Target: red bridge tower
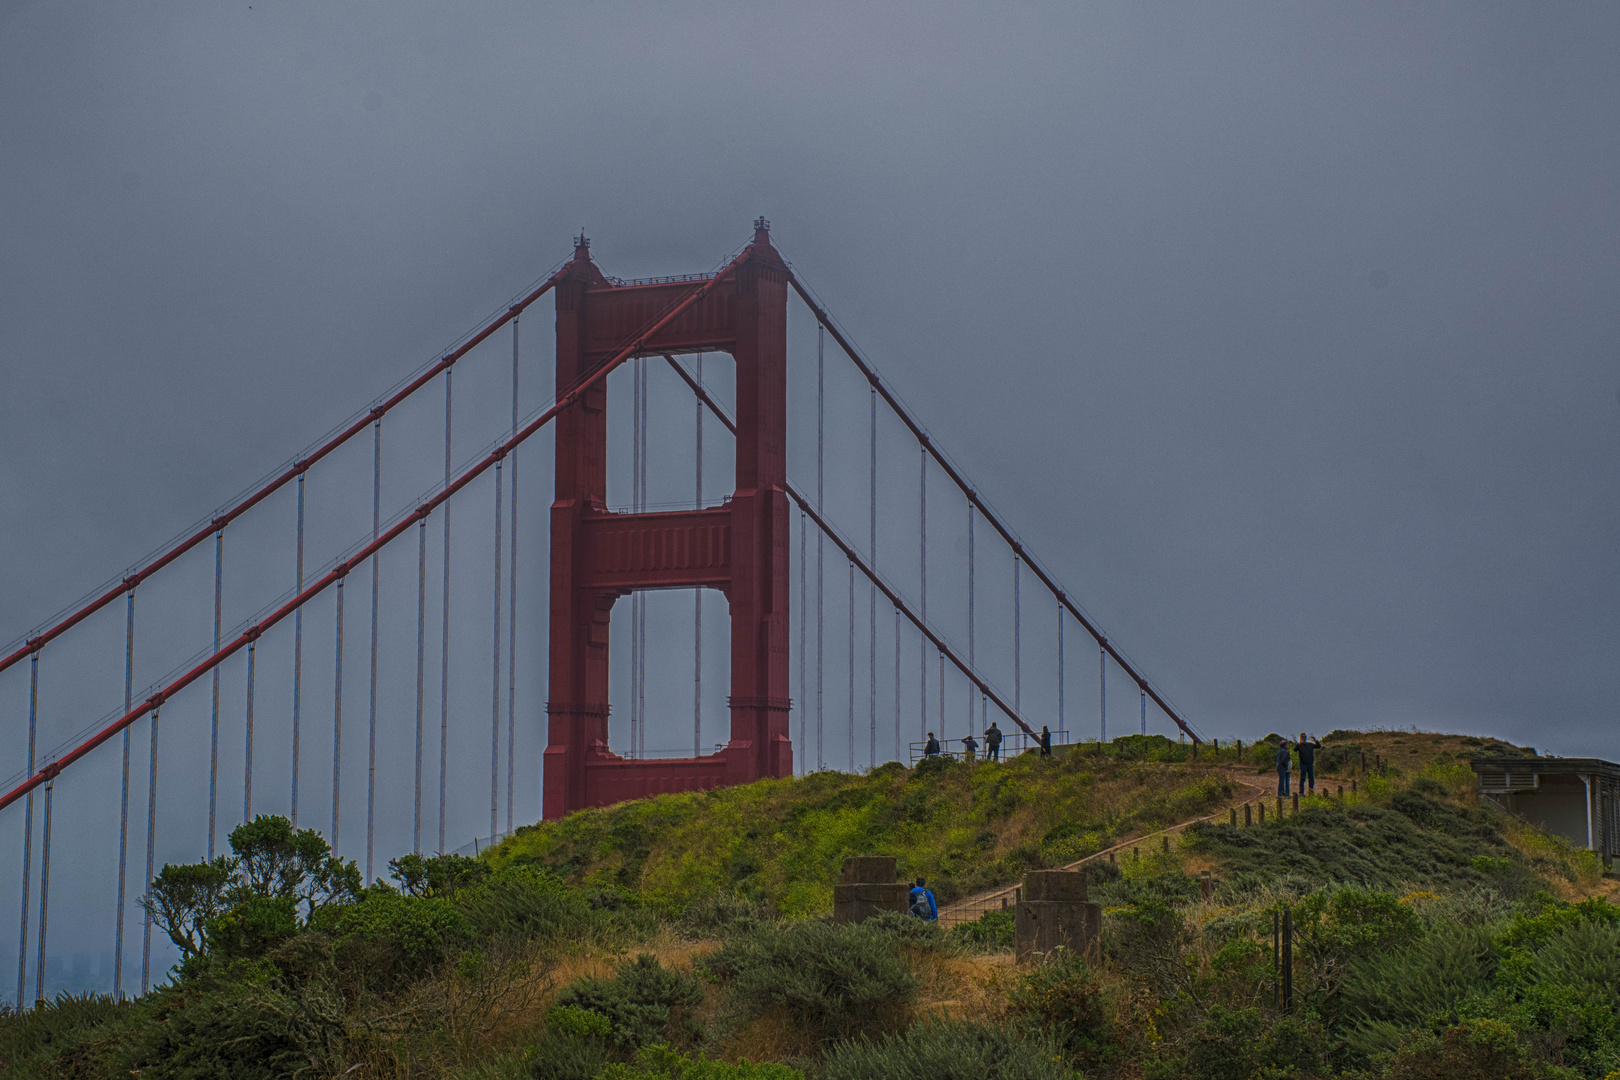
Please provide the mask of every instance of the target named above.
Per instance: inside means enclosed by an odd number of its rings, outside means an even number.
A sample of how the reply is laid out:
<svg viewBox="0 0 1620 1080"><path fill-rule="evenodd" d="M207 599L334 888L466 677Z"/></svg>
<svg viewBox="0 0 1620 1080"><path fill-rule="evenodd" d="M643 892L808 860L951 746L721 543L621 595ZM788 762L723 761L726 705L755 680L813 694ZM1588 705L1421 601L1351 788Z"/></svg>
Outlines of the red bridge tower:
<svg viewBox="0 0 1620 1080"><path fill-rule="evenodd" d="M636 356L725 351L736 364L736 487L726 506L692 511L628 514L606 510L606 387L600 382L559 414L556 421L556 494L551 517L549 736L544 758L543 817L553 820L577 809L665 792L709 789L792 774L792 749L789 737L789 513L785 482L787 268L770 243L767 222L759 220L748 256L698 302L639 344ZM614 601L641 588L713 587L727 595L731 618L731 728L729 744L713 755L685 759L630 760L608 751L609 624ZM571 389L697 288L695 281L619 284L604 277L589 257L588 241L581 237L565 279L556 286L556 367L558 394Z"/></svg>

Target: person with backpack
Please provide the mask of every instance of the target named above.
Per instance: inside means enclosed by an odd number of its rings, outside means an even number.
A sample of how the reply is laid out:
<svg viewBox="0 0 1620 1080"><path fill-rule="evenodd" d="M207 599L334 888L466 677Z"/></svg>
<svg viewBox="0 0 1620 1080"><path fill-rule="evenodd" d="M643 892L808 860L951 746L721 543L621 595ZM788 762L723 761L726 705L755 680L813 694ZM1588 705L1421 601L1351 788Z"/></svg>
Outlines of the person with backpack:
<svg viewBox="0 0 1620 1080"><path fill-rule="evenodd" d="M933 732L928 732L928 738L924 750L924 758L938 757L941 751L940 745Z"/></svg>
<svg viewBox="0 0 1620 1080"><path fill-rule="evenodd" d="M985 732L985 738L988 760L1000 762L1000 748L1003 736L996 723L992 722Z"/></svg>
<svg viewBox="0 0 1620 1080"><path fill-rule="evenodd" d="M929 921L937 921L938 917L937 905L933 893L926 888L925 878L919 876L909 892L909 911L914 916Z"/></svg>
<svg viewBox="0 0 1620 1080"><path fill-rule="evenodd" d="M978 747L978 743L971 733L960 740L964 747L964 760L971 765L975 760L976 754Z"/></svg>
<svg viewBox="0 0 1620 1080"><path fill-rule="evenodd" d="M1278 795L1285 797L1290 795L1291 756L1288 741L1284 739L1279 741L1275 759L1278 776Z"/></svg>

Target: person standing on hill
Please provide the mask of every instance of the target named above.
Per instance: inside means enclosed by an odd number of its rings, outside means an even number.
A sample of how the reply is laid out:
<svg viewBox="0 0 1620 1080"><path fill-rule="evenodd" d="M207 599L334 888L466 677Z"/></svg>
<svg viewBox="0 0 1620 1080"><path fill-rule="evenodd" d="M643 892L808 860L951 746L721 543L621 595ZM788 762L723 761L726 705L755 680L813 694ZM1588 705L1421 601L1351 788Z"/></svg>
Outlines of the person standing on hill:
<svg viewBox="0 0 1620 1080"><path fill-rule="evenodd" d="M939 756L941 750L940 745L933 732L928 732L928 736L924 751L924 758L930 758Z"/></svg>
<svg viewBox="0 0 1620 1080"><path fill-rule="evenodd" d="M1290 788L1291 759L1288 741L1284 739L1279 741L1276 753L1276 767L1278 774L1278 796L1290 796Z"/></svg>
<svg viewBox="0 0 1620 1080"><path fill-rule="evenodd" d="M1000 748L1003 736L997 724L993 721L985 733L988 760L1000 762Z"/></svg>
<svg viewBox="0 0 1620 1080"><path fill-rule="evenodd" d="M976 754L978 747L978 743L971 733L960 740L964 747L964 757L967 762L971 764L975 761Z"/></svg>
<svg viewBox="0 0 1620 1080"><path fill-rule="evenodd" d="M1051 734L1047 726L1043 725L1040 736L1040 756L1047 758L1051 757Z"/></svg>
<svg viewBox="0 0 1620 1080"><path fill-rule="evenodd" d="M919 876L909 892L909 909L911 914L928 921L936 921L938 917L937 905L934 896L931 891L926 888L925 878Z"/></svg>
<svg viewBox="0 0 1620 1080"><path fill-rule="evenodd" d="M1308 783L1310 793L1314 795L1314 754L1320 747L1320 742L1313 738L1308 739L1306 734L1301 732L1299 741L1296 745L1301 768L1300 788L1301 794L1305 794L1305 788Z"/></svg>

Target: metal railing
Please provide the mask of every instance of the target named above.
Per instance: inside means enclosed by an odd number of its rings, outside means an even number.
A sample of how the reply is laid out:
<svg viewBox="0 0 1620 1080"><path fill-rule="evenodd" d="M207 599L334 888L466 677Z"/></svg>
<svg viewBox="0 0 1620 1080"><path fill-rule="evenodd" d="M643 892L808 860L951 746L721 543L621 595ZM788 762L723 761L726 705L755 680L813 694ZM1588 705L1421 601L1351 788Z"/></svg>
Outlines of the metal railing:
<svg viewBox="0 0 1620 1080"><path fill-rule="evenodd" d="M980 762L991 760L990 751L983 737L975 736L979 744L977 751L971 753L963 747L959 737L940 741L940 751L936 756L953 760ZM1039 750L1039 738L1021 731L1005 732L999 749L999 759L1006 760L1023 753ZM1052 747L1055 751L1060 747L1072 746L1067 729L1050 730ZM926 740L909 743L910 763L914 766L925 757Z"/></svg>

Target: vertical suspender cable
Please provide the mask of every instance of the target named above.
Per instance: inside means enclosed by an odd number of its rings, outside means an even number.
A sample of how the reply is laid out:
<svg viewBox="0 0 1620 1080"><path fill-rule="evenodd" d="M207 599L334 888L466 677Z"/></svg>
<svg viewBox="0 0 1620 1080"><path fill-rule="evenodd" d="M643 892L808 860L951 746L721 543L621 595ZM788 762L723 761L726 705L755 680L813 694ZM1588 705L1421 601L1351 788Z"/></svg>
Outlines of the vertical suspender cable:
<svg viewBox="0 0 1620 1080"><path fill-rule="evenodd" d="M212 698L210 744L209 796L207 854L210 863L214 857L216 837L217 787L219 728L220 667L216 665L212 673ZM214 651L218 653L221 644L223 532L221 528L215 531L216 546L214 594Z"/></svg>
<svg viewBox="0 0 1620 1080"><path fill-rule="evenodd" d="M252 792L254 751L253 746L254 726L255 690L256 640L249 643L247 658L246 681L245 742L244 767L243 822L252 821Z"/></svg>
<svg viewBox="0 0 1620 1080"><path fill-rule="evenodd" d="M514 827L515 755L515 709L517 602L518 477L517 472L517 452L515 448L508 456L510 471L510 499L508 605L507 767L506 832L511 833ZM516 436L519 419L519 364L518 317L513 318L513 377L511 438Z"/></svg>
<svg viewBox="0 0 1620 1080"><path fill-rule="evenodd" d="M927 510L926 487L928 452L924 446L921 450L920 488L920 618L926 626L927 620ZM927 669L925 644L920 639L919 648L920 695L919 703L919 739L926 738Z"/></svg>
<svg viewBox="0 0 1620 1080"><path fill-rule="evenodd" d="M902 723L902 696L901 691L902 669L901 610L895 606L895 669L894 682L895 704L895 749L896 759L909 763L907 757L903 755L902 737L901 733Z"/></svg>
<svg viewBox="0 0 1620 1080"><path fill-rule="evenodd" d="M1014 611L1013 643L1014 647L1014 711L1022 717L1021 702L1021 595L1020 591L1021 575L1021 557L1015 552L1013 589Z"/></svg>
<svg viewBox="0 0 1620 1080"><path fill-rule="evenodd" d="M801 508L800 560L800 591L799 676L800 698L799 750L804 763L801 769L801 774L808 772L808 750L807 727L808 713L807 648L807 515Z"/></svg>
<svg viewBox="0 0 1620 1080"><path fill-rule="evenodd" d="M155 838L158 778L158 756L160 707L154 707L151 714L149 765L148 811L145 874L143 889L149 888L155 874ZM143 996L150 988L151 935L152 923L151 910L147 908L143 922L142 966L141 986Z"/></svg>
<svg viewBox="0 0 1620 1080"><path fill-rule="evenodd" d="M816 755L818 769L825 769L824 741L824 536L818 529L817 540L817 579L818 583L817 620ZM817 488L816 506L818 515L825 516L824 493L825 412L824 347L825 327L818 323L817 366Z"/></svg>
<svg viewBox="0 0 1620 1080"><path fill-rule="evenodd" d="M126 896L128 812L131 750L131 730L127 727L123 731L119 845L119 856L114 961L114 999L123 1001L122 982ZM124 711L126 715L132 710L134 605L135 590L132 586L127 595Z"/></svg>
<svg viewBox="0 0 1620 1080"><path fill-rule="evenodd" d="M701 723L702 695L702 587L694 590L694 756L702 754ZM705 409L704 404L700 398L696 403L695 450L695 503L698 510L703 509L703 421ZM703 352L698 352L696 359L696 379L701 387L702 381Z"/></svg>
<svg viewBox="0 0 1620 1080"><path fill-rule="evenodd" d="M336 581L335 610L334 700L332 791L330 841L334 855L338 852L340 828L340 795L343 683L343 624L345 587L346 579L341 577Z"/></svg>
<svg viewBox="0 0 1620 1080"><path fill-rule="evenodd" d="M45 975L47 941L52 809L54 782L53 777L46 785L44 798L39 913L39 928L37 953L36 1000L43 1001L45 997L44 979Z"/></svg>
<svg viewBox="0 0 1620 1080"><path fill-rule="evenodd" d="M849 560L849 586L848 609L849 621L848 644L848 769L852 774L855 770L855 577L855 566L853 560Z"/></svg>
<svg viewBox="0 0 1620 1080"><path fill-rule="evenodd" d="M502 600L501 590L504 493L503 487L502 462L497 461L495 469L495 496L493 618L492 722L491 761L491 844L498 836L499 782L502 652L501 632Z"/></svg>
<svg viewBox="0 0 1620 1080"><path fill-rule="evenodd" d="M976 511L970 499L968 504L967 555L968 577L967 610L968 665L971 671L977 673L975 653L975 548L974 530ZM973 736L975 729L975 706L971 686L966 698L968 707L968 734Z"/></svg>
<svg viewBox="0 0 1620 1080"><path fill-rule="evenodd" d="M302 632L303 610L301 605L294 613L294 652L293 675L291 786L290 823L295 830L299 819L299 780L300 748ZM297 483L297 511L295 573L295 589L300 594L303 590L304 572L305 473L299 472Z"/></svg>
<svg viewBox="0 0 1620 1080"><path fill-rule="evenodd" d="M370 661L368 703L368 767L365 883L373 882L373 862L375 831L375 788L376 770L378 658L380 558L372 558L371 566ZM374 425L373 526L372 540L376 540L380 533L380 504L381 418Z"/></svg>
<svg viewBox="0 0 1620 1080"><path fill-rule="evenodd" d="M426 554L427 550L427 520L424 516L419 523L418 630L416 698L414 797L413 810L413 853L421 854L422 788L424 733L425 619Z"/></svg>
<svg viewBox="0 0 1620 1080"><path fill-rule="evenodd" d="M1064 677L1065 673L1064 668L1065 655L1064 650L1064 622L1065 612L1060 598L1057 608L1058 627L1057 638L1057 708L1059 731L1064 731L1065 692Z"/></svg>
<svg viewBox="0 0 1620 1080"><path fill-rule="evenodd" d="M875 387L870 387L870 466L869 497L869 556L874 572L877 566L877 397ZM869 765L876 766L876 706L877 688L876 665L876 614L877 592L876 583L869 580L869 666L870 700Z"/></svg>
<svg viewBox="0 0 1620 1080"><path fill-rule="evenodd" d="M939 722L941 739L943 739L945 728L945 661L944 654L941 649L938 653L938 663L939 667L938 676Z"/></svg>
<svg viewBox="0 0 1620 1080"><path fill-rule="evenodd" d="M1146 694L1145 689L1140 689L1141 705L1141 734L1146 735L1147 731L1146 718Z"/></svg>
<svg viewBox="0 0 1620 1080"><path fill-rule="evenodd" d="M449 703L450 601L451 532L450 501L443 503L443 568L441 646L441 731L439 758L438 850L442 854L445 849L446 827L448 723ZM445 371L445 487L449 487L452 471L452 369Z"/></svg>
<svg viewBox="0 0 1620 1080"><path fill-rule="evenodd" d="M1100 728L1099 742L1106 742L1106 650L1101 641L1099 641L1099 718Z"/></svg>
<svg viewBox="0 0 1620 1080"><path fill-rule="evenodd" d="M33 794L30 790L25 805L25 817L17 995L17 1010L21 1011L25 1008L27 947L33 835ZM36 753L39 649L30 655L29 724L27 764L27 775L34 775Z"/></svg>

